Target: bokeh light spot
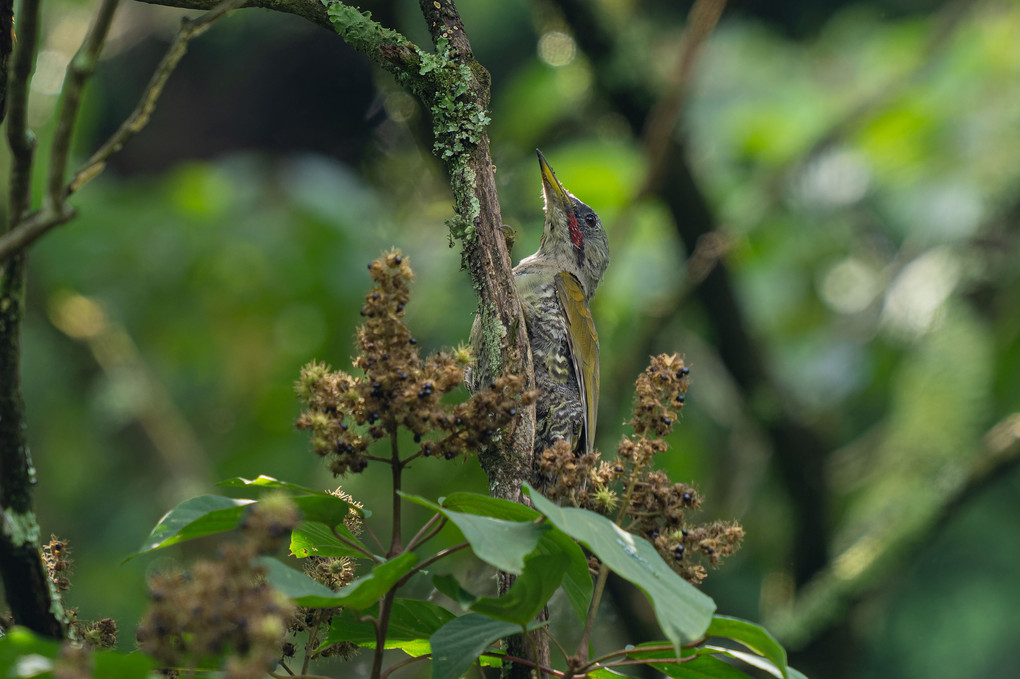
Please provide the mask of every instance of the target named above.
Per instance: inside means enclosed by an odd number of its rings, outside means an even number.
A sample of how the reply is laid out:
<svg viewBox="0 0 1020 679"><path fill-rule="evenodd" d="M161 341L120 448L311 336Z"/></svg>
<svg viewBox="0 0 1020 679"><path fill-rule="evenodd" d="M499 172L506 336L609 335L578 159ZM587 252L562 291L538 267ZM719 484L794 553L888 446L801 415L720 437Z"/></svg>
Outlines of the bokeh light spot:
<svg viewBox="0 0 1020 679"><path fill-rule="evenodd" d="M547 64L554 67L561 67L570 64L576 56L576 45L574 39L569 35L560 31L549 31L542 35L538 44L538 56Z"/></svg>

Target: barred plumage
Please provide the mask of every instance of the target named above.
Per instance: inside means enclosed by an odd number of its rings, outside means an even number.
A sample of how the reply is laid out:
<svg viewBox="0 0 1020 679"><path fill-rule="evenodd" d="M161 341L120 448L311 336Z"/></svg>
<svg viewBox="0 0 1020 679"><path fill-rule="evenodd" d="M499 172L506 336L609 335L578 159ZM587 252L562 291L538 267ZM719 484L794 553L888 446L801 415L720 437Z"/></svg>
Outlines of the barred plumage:
<svg viewBox="0 0 1020 679"><path fill-rule="evenodd" d="M577 454L591 451L594 441L599 389L598 340L588 303L600 282L609 261L607 238L598 215L563 187L542 155L538 152L545 199L545 224L539 251L520 262L514 270L515 281L522 303L534 365L537 390L535 452L540 453L559 439L567 440ZM472 343L477 346L480 341L477 321L472 333ZM476 371L484 374L484 366Z"/></svg>

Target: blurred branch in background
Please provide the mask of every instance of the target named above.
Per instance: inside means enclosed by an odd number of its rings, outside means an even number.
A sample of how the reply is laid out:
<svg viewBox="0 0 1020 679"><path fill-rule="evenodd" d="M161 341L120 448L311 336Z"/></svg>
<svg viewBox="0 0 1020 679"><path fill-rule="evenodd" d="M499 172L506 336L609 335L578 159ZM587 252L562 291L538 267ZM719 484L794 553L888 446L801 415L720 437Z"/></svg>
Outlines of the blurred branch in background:
<svg viewBox="0 0 1020 679"><path fill-rule="evenodd" d="M980 4L971 0L952 0L945 4L935 18L934 27L927 37L924 47L919 53L912 68L894 75L879 83L871 94L858 101L833 123L804 151L791 160L790 164L780 168L773 186L778 187L781 179L803 168L817 157L849 136L864 122L889 104L937 69L947 52L946 46L953 38L959 28Z"/></svg>
<svg viewBox="0 0 1020 679"><path fill-rule="evenodd" d="M765 405L756 415L771 444L774 461L794 508L793 571L797 582L805 582L826 564L829 504L823 469L827 448L819 436L790 413L781 387L773 380L759 341L754 338L726 266L720 260L704 276L692 293L706 312L720 356L748 403ZM558 0L579 44L593 62L598 87L627 121L635 137L644 135L657 101L663 101L645 69L626 80L611 77L628 48L625 43L627 36L613 29L596 4L579 0ZM678 235L687 252L698 252L702 239L713 239L720 228L688 165L683 142L675 132L675 117L668 135L661 139L662 164L646 182L669 208ZM698 22L703 28L692 30L680 54L692 55L714 22L715 14L707 11ZM675 100L694 56L682 57L671 97ZM660 111L675 109L675 104L662 104Z"/></svg>
<svg viewBox="0 0 1020 679"><path fill-rule="evenodd" d="M668 86L648 115L642 134L646 153L649 159L645 186L637 192L636 200L645 194L664 190L661 184L668 155L675 149L671 141L682 111L683 97L686 85L690 79L697 58L704 44L715 28L726 6L726 0L696 0L688 14L685 31L680 40L679 58L670 78Z"/></svg>
<svg viewBox="0 0 1020 679"><path fill-rule="evenodd" d="M918 548L934 539L965 504L982 491L989 483L1002 478L1020 464L1020 413L1014 413L1000 421L984 436L983 447L970 456L968 470L949 487L941 487L938 496L939 502L921 517L906 521L888 521L874 524L873 530L862 535L833 559L831 564L800 589L790 607L768 612L765 625L778 637L795 649L802 648L822 636L828 628L844 619L848 610L884 588L891 576L901 571L916 556Z"/></svg>
<svg viewBox="0 0 1020 679"><path fill-rule="evenodd" d="M209 458L188 422L182 415L164 386L146 364L133 340L124 327L114 322L98 301L70 292L64 292L54 296L49 305L49 317L54 326L69 337L86 345L99 366L116 389L127 393L131 417L137 421L163 460L167 475L175 479L168 501L199 494L215 480L210 467Z"/></svg>

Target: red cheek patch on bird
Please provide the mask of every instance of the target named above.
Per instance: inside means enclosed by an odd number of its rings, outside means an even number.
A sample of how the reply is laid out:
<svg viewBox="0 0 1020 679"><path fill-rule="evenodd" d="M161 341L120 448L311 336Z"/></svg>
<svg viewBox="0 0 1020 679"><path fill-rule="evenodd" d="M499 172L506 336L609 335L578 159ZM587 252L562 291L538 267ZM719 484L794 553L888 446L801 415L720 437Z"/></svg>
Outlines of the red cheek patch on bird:
<svg viewBox="0 0 1020 679"><path fill-rule="evenodd" d="M575 215L571 213L568 216L569 227L571 242L576 249L583 249L583 234L577 220Z"/></svg>

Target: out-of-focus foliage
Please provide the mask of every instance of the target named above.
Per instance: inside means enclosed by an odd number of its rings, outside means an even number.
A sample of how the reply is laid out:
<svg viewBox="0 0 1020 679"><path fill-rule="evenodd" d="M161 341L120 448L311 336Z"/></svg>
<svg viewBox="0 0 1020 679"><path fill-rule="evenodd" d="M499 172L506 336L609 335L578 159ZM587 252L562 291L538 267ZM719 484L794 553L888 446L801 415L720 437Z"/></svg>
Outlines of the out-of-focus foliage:
<svg viewBox="0 0 1020 679"><path fill-rule="evenodd" d="M811 626L834 616L848 656L791 659L811 676L1011 676L1020 670L1009 642L1019 623L1020 580L1016 579L1020 479L1014 470L938 523L944 500L966 481L989 428L1020 408L1020 132L1020 8L1009 0L952 4L920 13L886 14L864 5L844 5L814 31L790 33L744 13L725 16L698 58L677 129L722 231L742 307L784 396L782 404L741 392L718 359L705 319L714 312L690 302L685 252L660 201L637 195L647 170L643 147L593 87L597 77L553 4L465 2L459 3L475 49L494 74L491 133L505 223L516 232L515 261L536 249L541 221L540 184L532 149L539 144L566 186L599 212L608 229L613 261L593 303L603 350L599 446L611 450L621 435L631 383L651 353L681 351L692 371L685 416L671 439L670 476L698 481L712 516L742 521L748 535L742 552L706 584L722 611L781 625L794 643L811 639ZM415 102L338 45L301 59L303 45L338 39L295 19L245 10L223 21L197 42L148 130L127 145L121 163L72 199L81 216L39 242L30 259L29 313L24 335L24 384L42 530L70 539L77 564L68 598L85 619L112 615L129 631L138 617L146 562L122 564L165 510L227 476L269 474L324 488L336 485L292 427L299 408L290 388L300 366L314 358L343 365L350 356L367 263L392 244L410 254L418 276L407 320L426 349L455 345L467 338L475 299L442 223L451 213L448 187L418 136L429 126ZM825 439L832 566L819 583L830 592L799 618L789 566L791 504L772 469L757 415L789 411ZM127 112L147 76L146 59L153 63L179 12L127 5L88 99L78 158L83 159ZM86 2L49 3L30 112L45 153L60 76L90 18ZM672 67L687 8L604 2L666 75ZM457 489L484 490L484 475L472 464L431 460L415 466L412 492L432 497ZM424 42L415 8L398 3L374 15ZM276 86L316 69L303 89L323 96L295 103ZM385 480L368 473L344 484L355 497L370 499ZM291 127L314 129L321 145L279 143ZM267 44L283 45L270 63L245 61ZM217 148L217 154L180 162L180 148ZM255 129L236 122L263 116L274 125ZM627 625L607 625L599 634L627 635Z"/></svg>

